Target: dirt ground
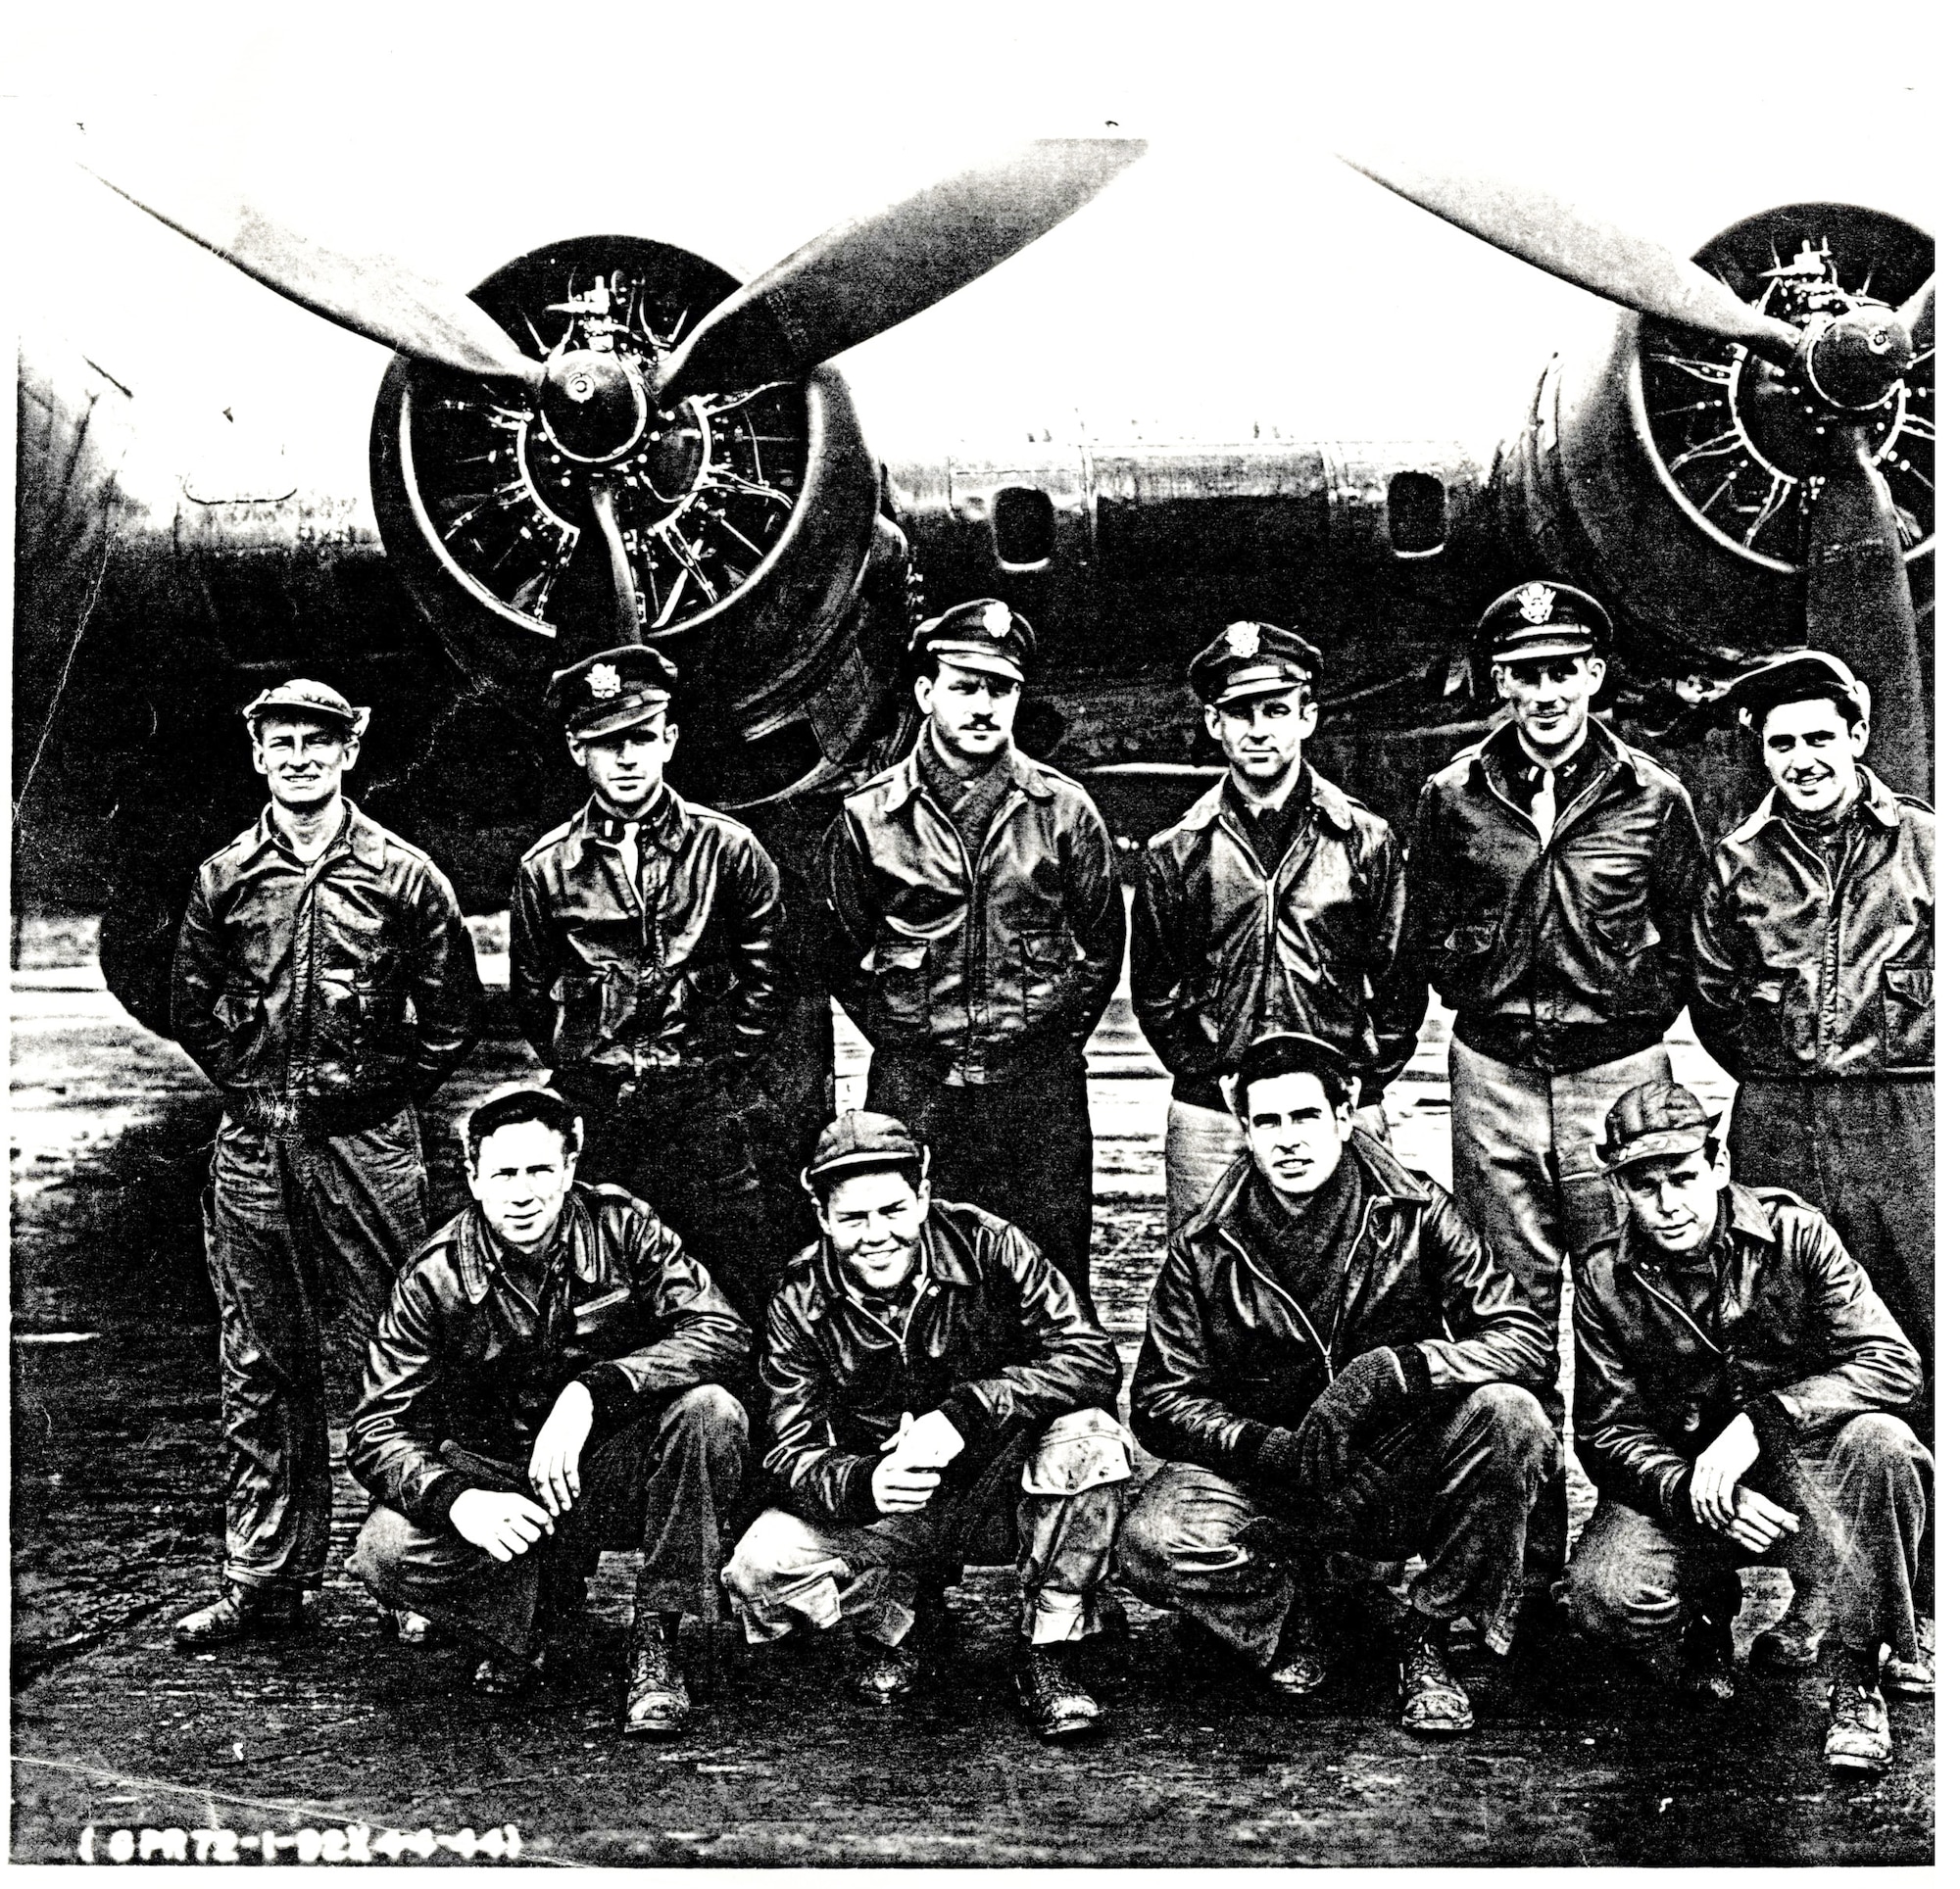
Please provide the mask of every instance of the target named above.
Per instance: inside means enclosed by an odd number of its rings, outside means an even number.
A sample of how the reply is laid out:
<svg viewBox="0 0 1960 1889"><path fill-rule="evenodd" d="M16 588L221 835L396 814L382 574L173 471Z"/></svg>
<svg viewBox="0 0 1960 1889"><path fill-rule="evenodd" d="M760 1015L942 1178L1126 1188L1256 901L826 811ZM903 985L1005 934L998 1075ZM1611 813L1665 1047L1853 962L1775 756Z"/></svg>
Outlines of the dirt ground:
<svg viewBox="0 0 1960 1889"><path fill-rule="evenodd" d="M168 1642L173 1617L211 1595L220 1553L215 1317L197 1237L197 1203L216 1108L185 1057L135 1028L100 986L86 926L30 923L13 984L12 1859L29 1863L118 1854L117 1842L224 1857L223 1830L286 1861L325 1855L404 1831L440 1861L508 1854L511 1825L524 1861L631 1864L1290 1865L1931 1863L1933 1705L1894 1703L1895 1769L1878 1781L1840 1782L1821 1767L1822 1681L1746 1679L1729 1711L1686 1717L1568 1637L1529 1668L1461 1648L1479 1729L1446 1748L1420 1744L1396 1728L1386 1650L1361 1645L1323 1705L1298 1715L1263 1700L1237 1673L1185 1652L1166 1616L1131 1603L1132 1635L1098 1656L1110 1732L1088 1750L1042 1750L1015 1717L1006 1668L1011 1620L1008 1571L972 1570L953 1599L963 1634L936 1694L891 1711L855 1698L849 1644L790 1642L741 1658L723 1630L716 1690L677 1744L629 1747L614 1732L628 1574L609 1556L591 1623L533 1701L492 1703L469 1694L462 1653L397 1646L359 1586L335 1572L315 1632L288 1644L185 1658ZM1162 1079L1119 1001L1092 1048L1092 1100L1099 1136L1097 1293L1129 1359L1160 1244ZM1403 1157L1447 1175L1442 1019L1432 1019L1421 1057L1395 1093ZM437 1118L529 1060L514 1042L492 1041L437 1103ZM1787 1580L1752 1574L1738 1647L1782 1611ZM453 1153L434 1136L439 1214L462 1198ZM333 1568L358 1526L362 1498L343 1475ZM1714 1095L1722 1086L1689 1042L1681 1062ZM1573 1470L1575 1521L1592 1496ZM845 1045L845 1094L861 1064Z"/></svg>

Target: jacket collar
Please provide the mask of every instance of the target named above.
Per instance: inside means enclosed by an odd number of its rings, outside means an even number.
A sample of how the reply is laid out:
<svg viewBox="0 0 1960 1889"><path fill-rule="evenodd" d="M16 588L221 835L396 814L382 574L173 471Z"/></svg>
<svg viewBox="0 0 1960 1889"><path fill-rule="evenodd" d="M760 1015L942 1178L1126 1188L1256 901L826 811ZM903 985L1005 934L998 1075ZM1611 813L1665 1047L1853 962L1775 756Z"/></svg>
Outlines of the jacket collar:
<svg viewBox="0 0 1960 1889"><path fill-rule="evenodd" d="M458 1218L455 1247L457 1268L466 1298L471 1305L480 1304L488 1293L493 1277L505 1270L499 1244L479 1206L473 1201ZM573 1274L586 1284L597 1283L603 1273L596 1227L587 1187L574 1183L567 1195L560 1226L558 1249L568 1248Z"/></svg>
<svg viewBox="0 0 1960 1889"><path fill-rule="evenodd" d="M1355 825L1355 803L1341 789L1302 760L1302 780L1315 813L1340 832L1351 832ZM1227 779L1220 779L1197 801L1178 824L1182 829L1198 832L1218 822L1230 803L1225 793Z"/></svg>
<svg viewBox="0 0 1960 1889"><path fill-rule="evenodd" d="M1768 1211L1759 1194L1743 1185L1732 1182L1727 1189L1728 1231L1734 1237L1773 1246L1776 1242L1775 1230ZM1650 1269L1665 1268L1666 1257L1655 1252L1640 1238L1630 1219L1622 1226L1615 1260L1615 1269L1625 1269L1644 1262Z"/></svg>
<svg viewBox="0 0 1960 1889"><path fill-rule="evenodd" d="M929 738L929 731L922 731L912 750L887 776L887 789L880 811L888 817L895 817L912 800L925 793L925 782L919 752L920 746ZM1054 790L1035 763L1010 742L1007 751L1007 765L1013 785L1032 799L1046 800L1054 799Z"/></svg>
<svg viewBox="0 0 1960 1889"><path fill-rule="evenodd" d="M1494 794L1502 794L1500 749L1516 725L1507 718L1471 751L1475 771L1481 774L1486 787ZM1592 715L1589 719L1590 735L1600 743L1605 764L1601 774L1609 780L1632 770L1632 752L1626 744L1604 722Z"/></svg>
<svg viewBox="0 0 1960 1889"><path fill-rule="evenodd" d="M1420 1184L1383 1145L1365 1133L1356 1133L1347 1146L1360 1173L1364 1219L1377 1199L1420 1206L1426 1198ZM1250 1190L1254 1185L1251 1159L1249 1154L1239 1156L1224 1182L1187 1225L1187 1235L1229 1235L1247 1222L1250 1212Z"/></svg>
<svg viewBox="0 0 1960 1889"><path fill-rule="evenodd" d="M377 870L385 863L386 843L383 830L365 815L351 799L343 797L341 825L334 838L319 857L322 862L343 845L363 864ZM284 843L274 823L272 803L268 801L253 832L253 840L247 855L248 862L270 848L284 848Z"/></svg>
<svg viewBox="0 0 1960 1889"><path fill-rule="evenodd" d="M650 841L667 852L677 849L685 823L683 802L670 785L664 783L638 824L641 841ZM606 843L616 846L624 839L626 823L603 808L595 796L589 799L573 823L571 837L580 844Z"/></svg>
<svg viewBox="0 0 1960 1889"><path fill-rule="evenodd" d="M1898 799L1889 786L1868 768L1859 763L1863 792L1851 815L1889 831L1898 828L1900 818ZM1738 842L1753 841L1773 821L1793 835L1800 830L1783 816L1780 793L1774 788L1731 837Z"/></svg>
<svg viewBox="0 0 1960 1889"><path fill-rule="evenodd" d="M936 1200L930 1204L922 1235L922 1263L925 1281L957 1288L971 1287L977 1278L977 1260L971 1240L964 1229ZM860 1302L848 1284L831 1241L822 1235L816 1243L816 1263L812 1275L829 1301Z"/></svg>

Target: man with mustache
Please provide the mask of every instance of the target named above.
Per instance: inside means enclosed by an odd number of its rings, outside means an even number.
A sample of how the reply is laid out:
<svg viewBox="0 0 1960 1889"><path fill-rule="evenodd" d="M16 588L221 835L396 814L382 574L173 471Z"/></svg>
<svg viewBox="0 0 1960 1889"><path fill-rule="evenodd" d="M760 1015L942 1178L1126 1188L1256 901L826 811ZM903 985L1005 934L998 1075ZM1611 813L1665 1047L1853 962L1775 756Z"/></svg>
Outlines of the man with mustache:
<svg viewBox="0 0 1960 1889"><path fill-rule="evenodd" d="M1102 1625L1099 1600L1131 1466L1131 1441L1110 1414L1121 1375L1115 1349L1058 1269L1019 1231L981 1209L934 1196L927 1148L901 1121L853 1111L824 1131L807 1175L822 1236L794 1260L769 1312L762 1370L771 1400L763 1464L778 1499L744 1535L723 1577L752 1641L851 1622L865 1655L859 1688L876 1700L897 1701L920 1682L950 1628L941 1588L965 1561L1018 1563L1022 1601L1014 1678L1024 1708L1043 1741L1068 1741L1097 1731L1102 1711L1079 1671L1080 1642Z"/></svg>
<svg viewBox="0 0 1960 1889"><path fill-rule="evenodd" d="M1922 1542L1930 1540L1934 1459L1899 1417L1919 1390L1919 1364L1898 1326L1822 1215L1788 1191L1732 1185L1714 1121L1687 1088L1659 1081L1632 1088L1609 1111L1599 1157L1629 1211L1625 1228L1582 1260L1575 1294L1577 1449L1600 1498L1572 1554L1572 1613L1585 1629L1621 1647L1676 1691L1707 1704L1733 1696L1731 1627L1741 1598L1734 1570L1746 1561L1785 1565L1800 1587L1829 1596L1841 1639L1823 1755L1834 1768L1870 1771L1890 1763L1891 1739L1882 1685L1925 1693L1912 1590Z"/></svg>
<svg viewBox="0 0 1960 1889"><path fill-rule="evenodd" d="M661 652L636 644L599 653L553 675L547 702L593 795L576 818L542 837L521 859L512 896L511 950L512 995L526 1038L589 1126L583 1165L591 1179L615 1183L654 1207L753 1325L768 1300L779 1256L754 1122L766 1107L756 1071L785 1019L781 886L775 863L750 829L716 810L683 799L664 779L680 733L672 708L679 674Z"/></svg>
<svg viewBox="0 0 1960 1889"><path fill-rule="evenodd" d="M1752 815L1715 847L1712 875L1696 913L1691 1012L1700 1041L1740 1082L1730 1133L1736 1176L1751 1186L1785 1187L1823 1210L1919 1353L1926 1383L1908 1418L1929 1446L1934 1438L1934 929L1936 824L1932 806L1891 789L1862 761L1870 735L1870 692L1837 656L1811 650L1769 659L1731 686L1743 725L1758 739L1772 790ZM1770 1664L1812 1666L1829 1623L1829 1593L1802 1583L1783 1623L1756 1643L1755 1657ZM1920 1574L1924 1611L1932 1612L1932 1537Z"/></svg>
<svg viewBox="0 0 1960 1889"><path fill-rule="evenodd" d="M1418 801L1408 865L1412 943L1442 1002L1457 1011L1449 1055L1453 1194L1539 1312L1556 1330L1564 1266L1613 1230L1620 1210L1594 1156L1607 1108L1629 1086L1672 1075L1663 1040L1689 996L1690 918L1706 873L1702 838L1687 789L1649 756L1624 743L1590 710L1605 682L1611 619L1593 598L1568 585L1538 581L1517 586L1493 603L1478 626L1507 716L1502 726L1429 779ZM1566 1558L1568 1524L1564 1479L1554 1478L1535 1516L1530 1553L1534 1627L1549 1625L1551 1590ZM1535 1386L1556 1432L1565 1420L1554 1356Z"/></svg>
<svg viewBox="0 0 1960 1889"><path fill-rule="evenodd" d="M1150 840L1137 900L1131 989L1142 1033L1174 1077L1165 1138L1167 1233L1174 1234L1241 1152L1244 1143L1227 1093L1248 1045L1275 1029L1301 1030L1338 1045L1362 1073L1360 1099L1379 1133L1381 1093L1409 1058L1428 994L1420 967L1402 947L1405 902L1402 848L1387 823L1307 764L1301 751L1317 723L1321 652L1293 630L1250 621L1232 624L1194 657L1187 675L1229 771L1178 823Z"/></svg>
<svg viewBox="0 0 1960 1889"><path fill-rule="evenodd" d="M481 996L474 952L450 882L424 853L368 818L342 791L369 718L329 685L299 677L264 691L245 710L254 763L270 793L261 820L200 866L180 932L173 970L172 1020L178 1041L224 1094L206 1204L206 1253L220 1311L220 1389L226 1476L223 1593L176 1623L175 1640L188 1648L289 1631L305 1623L323 1577L331 1510L327 1403L351 1392L359 1359L396 1273L426 1234L428 1187L416 1110L461 1061L477 1034ZM347 1342L322 1355L321 1324L338 1312Z"/></svg>
<svg viewBox="0 0 1960 1889"><path fill-rule="evenodd" d="M1127 927L1109 833L1091 799L1074 781L1017 751L1012 731L1036 636L1026 620L998 600L977 600L921 624L910 639L915 702L926 722L912 753L847 798L825 840L821 879L838 933L832 991L873 1046L865 1105L904 1121L938 1152L941 1192L996 1212L1034 1241L1088 1306L1093 1153L1083 1048L1119 978Z"/></svg>

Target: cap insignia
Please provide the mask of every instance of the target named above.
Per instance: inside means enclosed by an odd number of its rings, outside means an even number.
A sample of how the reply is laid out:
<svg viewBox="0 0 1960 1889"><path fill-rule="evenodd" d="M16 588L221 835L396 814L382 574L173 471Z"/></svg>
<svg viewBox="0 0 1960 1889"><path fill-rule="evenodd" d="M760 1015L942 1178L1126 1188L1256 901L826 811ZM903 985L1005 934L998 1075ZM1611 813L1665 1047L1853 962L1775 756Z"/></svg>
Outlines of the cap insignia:
<svg viewBox="0 0 1960 1889"><path fill-rule="evenodd" d="M1549 586L1542 582L1533 582L1523 587L1518 596L1518 609L1525 621L1533 625L1543 625L1549 621L1554 609L1555 598Z"/></svg>
<svg viewBox="0 0 1960 1889"><path fill-rule="evenodd" d="M601 663L594 666L588 673L587 680L590 691L595 700L610 700L619 695L621 688L621 682L617 668L611 663Z"/></svg>
<svg viewBox="0 0 1960 1889"><path fill-rule="evenodd" d="M986 605L981 613L981 626L985 633L994 638L1004 638L1009 634L1012 624L1012 612L1006 604L996 601Z"/></svg>
<svg viewBox="0 0 1960 1889"><path fill-rule="evenodd" d="M1227 647L1233 656L1239 658L1249 658L1258 655L1260 648L1260 634L1257 626L1249 622L1242 622L1230 625L1226 632Z"/></svg>

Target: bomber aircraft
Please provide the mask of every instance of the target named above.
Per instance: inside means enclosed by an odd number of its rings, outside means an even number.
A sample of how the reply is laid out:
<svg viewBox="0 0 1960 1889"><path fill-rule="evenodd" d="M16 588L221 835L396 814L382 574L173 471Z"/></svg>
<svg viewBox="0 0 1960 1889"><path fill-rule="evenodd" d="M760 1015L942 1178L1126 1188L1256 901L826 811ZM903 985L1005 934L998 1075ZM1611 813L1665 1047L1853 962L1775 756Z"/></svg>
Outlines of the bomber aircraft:
<svg viewBox="0 0 1960 1889"><path fill-rule="evenodd" d="M1141 841L1197 794L1213 758L1181 677L1191 654L1234 616L1298 621L1327 648L1333 679L1318 739L1334 772L1394 819L1429 770L1477 734L1493 705L1469 634L1490 596L1526 576L1564 577L1599 594L1619 623L1616 712L1724 814L1742 805L1751 780L1708 707L1720 680L1770 648L1832 647L1875 682L1880 766L1908 790L1928 784L1935 452L1932 238L1886 209L1832 200L1767 204L1684 253L1529 184L1393 145L1344 150L1348 165L1455 229L1380 199L1408 243L1489 244L1598 297L1604 314L1523 385L1501 438L1336 447L1252 427L1222 441L1043 427L1003 446L877 456L833 356L909 320L1050 231L1049 252L1147 180L1153 158L1124 132L1018 146L835 225L746 281L654 229L581 234L578 215L464 291L344 244L152 151L136 159L89 129L62 200L105 233L99 272L56 279L22 338L18 456L14 796L17 883L97 904L109 984L141 1022L166 1029L168 960L191 868L251 814L236 715L268 678L305 671L381 705L356 793L384 820L434 850L475 911L501 905L519 848L569 810L577 787L539 713L548 672L595 649L642 639L670 651L689 678L678 784L750 819L794 870L843 790L898 754L916 729L899 671L909 625L963 596L1001 595L1038 623L1045 661L1023 737L1090 784L1121 836ZM143 275L116 262L169 237L143 212L316 316L391 349L365 421L366 474L248 456L230 476L169 462L119 362L60 337L64 303L143 318ZM1162 374L1202 374L1204 293L1194 283L1189 347ZM1357 298L1353 372L1392 370L1371 354ZM1445 296L1435 345L1452 345Z"/></svg>

